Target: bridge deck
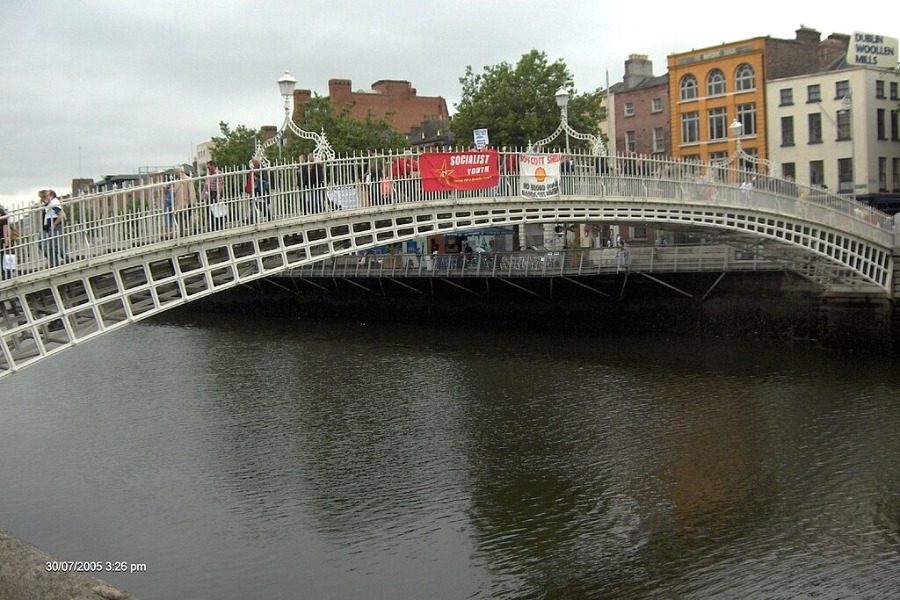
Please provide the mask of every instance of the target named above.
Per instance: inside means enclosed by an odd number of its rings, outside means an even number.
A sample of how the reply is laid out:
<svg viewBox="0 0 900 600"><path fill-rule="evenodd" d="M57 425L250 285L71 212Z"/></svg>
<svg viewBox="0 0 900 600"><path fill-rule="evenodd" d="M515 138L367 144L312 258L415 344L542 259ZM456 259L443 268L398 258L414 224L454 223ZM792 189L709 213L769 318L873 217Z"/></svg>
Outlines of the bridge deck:
<svg viewBox="0 0 900 600"><path fill-rule="evenodd" d="M276 165L267 169L271 187L258 196L244 191L249 171L239 170L222 175L220 203L184 201L210 185L210 177L161 182L65 201L66 222L61 233L41 234L41 209L27 208L10 215L22 236L9 253L16 257L16 269L0 285L0 378L93 337L221 290L287 271L307 277L357 277L364 267L366 276L471 277L549 277L622 271L787 269L801 274L826 290L840 285L869 294L890 295L894 287L895 220L861 203L760 175L753 191L739 187L744 173L717 166L653 160L635 176L613 168L602 172L593 168L596 157L579 156L574 171L561 177L555 196L528 197L520 173L504 171L493 187L473 191L426 193L415 175L392 181L388 197L378 197L363 176L370 157L338 159L322 165L324 176L318 186L298 186L298 165ZM627 260L610 249L530 255L382 257L380 263L362 262L359 254L396 243L491 227L523 228L587 223L687 231L712 242L704 247L631 247Z"/></svg>

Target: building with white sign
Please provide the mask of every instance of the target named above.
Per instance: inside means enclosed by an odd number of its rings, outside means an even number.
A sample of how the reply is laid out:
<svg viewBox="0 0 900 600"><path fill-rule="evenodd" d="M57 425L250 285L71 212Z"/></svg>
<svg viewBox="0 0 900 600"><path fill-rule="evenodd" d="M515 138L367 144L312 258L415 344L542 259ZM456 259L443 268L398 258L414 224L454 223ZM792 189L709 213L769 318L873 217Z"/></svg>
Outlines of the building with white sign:
<svg viewBox="0 0 900 600"><path fill-rule="evenodd" d="M859 34L854 34L849 42L847 57L816 73L770 80L766 85L766 103L768 107L767 133L770 160L777 165L782 175L793 177L798 183L818 186L862 200L890 212L900 211L900 90L900 72L896 68L896 49L892 65L884 59L891 56L890 38L880 36L862 37L856 40L869 45L852 50L854 62L850 63L852 45ZM887 68L870 65L875 53ZM876 40L883 45L876 47Z"/></svg>

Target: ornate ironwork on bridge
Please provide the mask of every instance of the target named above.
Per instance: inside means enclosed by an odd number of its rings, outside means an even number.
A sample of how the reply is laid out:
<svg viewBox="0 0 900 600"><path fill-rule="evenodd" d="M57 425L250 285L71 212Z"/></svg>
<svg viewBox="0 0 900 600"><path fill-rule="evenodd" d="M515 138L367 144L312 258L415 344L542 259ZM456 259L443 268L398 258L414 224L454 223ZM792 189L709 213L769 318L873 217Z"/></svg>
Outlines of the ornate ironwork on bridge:
<svg viewBox="0 0 900 600"><path fill-rule="evenodd" d="M369 157L338 157L322 161L327 176L315 187L298 186L297 164L269 166L266 174L272 186L263 194L246 192L247 168L223 172L217 205L169 204L166 199L194 185L202 189L210 177L156 183L64 201L67 217L63 231L46 236L41 231L42 209L22 209L9 215L21 235L9 252L17 263L0 284L0 378L100 335L207 295L263 277L395 243L487 228L551 224L615 224L694 232L706 241L770 266L800 273L828 291L844 290L890 298L896 246L893 218L858 202L761 174L755 189L742 189L728 167L643 158L640 170L625 172L598 172L592 154L572 153L577 168L556 196L536 198L522 196L513 182L478 190L424 192L418 174L410 172L391 181L389 196L376 195L363 177ZM512 171L505 177L525 177ZM501 158L516 159L515 151Z"/></svg>

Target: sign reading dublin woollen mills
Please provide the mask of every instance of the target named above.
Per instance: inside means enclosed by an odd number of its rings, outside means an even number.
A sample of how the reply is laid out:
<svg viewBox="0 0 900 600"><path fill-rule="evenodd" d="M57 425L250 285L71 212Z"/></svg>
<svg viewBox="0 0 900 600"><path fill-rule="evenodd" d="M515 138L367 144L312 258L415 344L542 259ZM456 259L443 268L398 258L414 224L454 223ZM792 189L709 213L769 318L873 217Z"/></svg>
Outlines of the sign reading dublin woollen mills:
<svg viewBox="0 0 900 600"><path fill-rule="evenodd" d="M847 57L847 62L851 64L866 65L875 67L893 69L898 65L898 39L875 34L860 32L854 32L849 42Z"/></svg>

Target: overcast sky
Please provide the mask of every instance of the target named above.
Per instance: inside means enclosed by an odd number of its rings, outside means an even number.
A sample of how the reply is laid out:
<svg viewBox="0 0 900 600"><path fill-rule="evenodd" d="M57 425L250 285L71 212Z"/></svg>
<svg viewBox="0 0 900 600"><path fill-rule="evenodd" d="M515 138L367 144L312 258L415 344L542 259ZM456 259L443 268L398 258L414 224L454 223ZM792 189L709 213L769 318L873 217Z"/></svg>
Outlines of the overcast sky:
<svg viewBox="0 0 900 600"><path fill-rule="evenodd" d="M606 0L533 1L529 0L180 0L38 0L0 2L2 113L0 121L0 203L7 206L36 198L36 190L49 187L69 194L73 177L97 179L108 174L131 173L148 166L168 166L192 160L195 146L219 133L218 122L251 127L282 124L283 106L276 81L288 69L301 87L326 96L329 78L350 78L355 91L382 79L409 80L421 96L445 96L452 115L460 94L460 80L469 64L477 71L504 61L513 64L533 48L546 53L550 63L561 58L573 74L576 91L583 92L605 87L607 70L611 85L621 80L629 53L648 54L656 74L666 73L666 55L758 36L792 39L802 23L823 33L863 31L895 37L897 6L893 0L869 0L852 9L846 4L758 1L751 4L703 4L701 9L667 1L613 2Z"/></svg>

